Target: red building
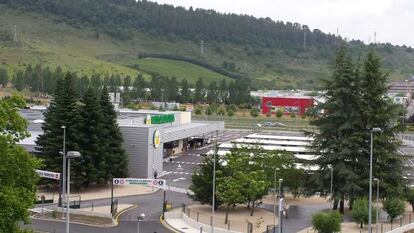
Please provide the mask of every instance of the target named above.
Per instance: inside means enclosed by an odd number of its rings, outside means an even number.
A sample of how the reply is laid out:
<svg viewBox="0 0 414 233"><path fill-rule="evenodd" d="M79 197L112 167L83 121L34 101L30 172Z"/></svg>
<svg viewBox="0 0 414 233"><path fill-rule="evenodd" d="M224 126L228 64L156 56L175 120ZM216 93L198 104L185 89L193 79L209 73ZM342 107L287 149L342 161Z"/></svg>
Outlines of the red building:
<svg viewBox="0 0 414 233"><path fill-rule="evenodd" d="M313 97L308 97L304 96L298 97L293 97L286 96L282 97L263 97L262 100L262 113L265 114L271 113L272 114L276 113L277 111L281 111L285 114L287 114L294 113L299 115L303 115L309 107L313 106L314 102L314 101Z"/></svg>

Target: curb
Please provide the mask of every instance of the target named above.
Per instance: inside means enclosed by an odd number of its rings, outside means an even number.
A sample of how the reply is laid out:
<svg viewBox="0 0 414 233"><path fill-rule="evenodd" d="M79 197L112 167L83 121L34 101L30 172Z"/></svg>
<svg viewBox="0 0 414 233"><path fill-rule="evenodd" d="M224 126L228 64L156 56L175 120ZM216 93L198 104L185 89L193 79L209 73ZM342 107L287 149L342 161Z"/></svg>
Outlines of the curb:
<svg viewBox="0 0 414 233"><path fill-rule="evenodd" d="M160 216L160 221L163 226L169 230L175 233L182 233L182 231L178 231L178 230L174 228L165 221L164 222L163 215Z"/></svg>
<svg viewBox="0 0 414 233"><path fill-rule="evenodd" d="M119 225L119 217L124 213L137 207L139 206L135 204L134 205L121 211L114 216L113 222L116 222L112 225L105 226L99 225L86 223L76 222L72 222L69 224L72 224L88 226L100 228L108 228L115 227ZM43 218L31 217L29 218L43 221L60 222L66 222L66 221L58 219L49 219Z"/></svg>

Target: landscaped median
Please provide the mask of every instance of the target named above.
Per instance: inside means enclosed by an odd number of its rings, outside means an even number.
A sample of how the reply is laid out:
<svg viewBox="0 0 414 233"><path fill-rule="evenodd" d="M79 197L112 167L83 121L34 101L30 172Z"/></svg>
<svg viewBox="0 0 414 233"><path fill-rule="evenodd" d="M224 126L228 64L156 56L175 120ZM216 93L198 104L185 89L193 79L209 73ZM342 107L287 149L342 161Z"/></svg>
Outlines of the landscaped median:
<svg viewBox="0 0 414 233"><path fill-rule="evenodd" d="M215 228L214 232L221 233L227 233L246 232L249 227L255 232L265 232L268 226L273 225L275 220L273 213L267 210L256 208L253 216L250 216L250 210L245 206L238 206L229 212L228 222L225 224L225 210L221 208L215 211L214 224ZM203 232L207 232L211 231L212 214L210 206L204 205L194 205L186 207L174 209L174 210L165 213L165 222L171 227L179 232L192 233L199 233L202 227Z"/></svg>
<svg viewBox="0 0 414 233"><path fill-rule="evenodd" d="M110 206L100 206L91 211L89 207L80 209L70 209L70 219L71 223L74 223L88 225L99 227L110 227L118 225L118 216L128 210L132 209L136 207L136 205L126 204L119 204L118 207L118 214L113 217L110 212ZM31 210L32 216L34 218L55 221L66 221L62 216L62 208L58 207L53 207L51 208L46 208L42 209L40 208L36 208ZM64 210L66 214L66 209L64 209Z"/></svg>

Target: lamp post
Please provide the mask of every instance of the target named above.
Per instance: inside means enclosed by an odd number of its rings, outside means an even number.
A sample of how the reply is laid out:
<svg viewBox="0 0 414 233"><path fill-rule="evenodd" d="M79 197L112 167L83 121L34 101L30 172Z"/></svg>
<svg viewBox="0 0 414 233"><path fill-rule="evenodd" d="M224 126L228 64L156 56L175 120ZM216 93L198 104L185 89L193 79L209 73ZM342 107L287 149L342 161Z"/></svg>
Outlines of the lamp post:
<svg viewBox="0 0 414 233"><path fill-rule="evenodd" d="M281 193L282 185L281 187L283 180L284 179L279 179L279 191L278 189L279 193L278 194L279 198L281 198Z"/></svg>
<svg viewBox="0 0 414 233"><path fill-rule="evenodd" d="M377 187L376 200L376 233L378 232L378 228L379 216L379 207L378 209L379 205L379 179L377 178L372 179L377 183Z"/></svg>
<svg viewBox="0 0 414 233"><path fill-rule="evenodd" d="M214 150L213 157L213 179L212 196L212 211L211 232L214 233L214 225L215 207L215 191L216 173L216 155L218 151L217 142L217 140L215 140ZM218 135L218 131L216 131L216 135Z"/></svg>
<svg viewBox="0 0 414 233"><path fill-rule="evenodd" d="M369 178L369 207L368 212L369 210L368 217L368 233L372 233L372 224L371 222L372 216L371 210L372 212L372 176L373 164L372 166L373 160L373 134L377 132L381 132L382 131L381 129L376 127L371 129L370 134L371 138L370 153Z"/></svg>
<svg viewBox="0 0 414 233"><path fill-rule="evenodd" d="M140 231L140 227L139 229L140 223L141 222L146 218L144 217L146 217L144 213L143 213L137 217L137 233L141 232Z"/></svg>
<svg viewBox="0 0 414 233"><path fill-rule="evenodd" d="M276 225L276 208L277 198L276 193L277 185L277 181L276 176L277 178L277 172L279 169L280 168L275 168L274 171L274 192L275 200L273 212L274 214L274 228ZM275 227L274 230L275 232Z"/></svg>
<svg viewBox="0 0 414 233"><path fill-rule="evenodd" d="M333 166L331 166L329 167L330 171L330 179L331 177L330 182L330 193L332 201L333 201ZM332 207L331 210L332 212Z"/></svg>
<svg viewBox="0 0 414 233"><path fill-rule="evenodd" d="M62 219L64 219L64 212L65 200L66 188L65 184L66 180L66 125L65 127L64 125L60 127L63 129L63 143L62 158L63 162L62 166L63 166L62 173L62 177L61 194L61 198L62 214Z"/></svg>
<svg viewBox="0 0 414 233"><path fill-rule="evenodd" d="M67 209L66 220L67 218L66 225L66 233L69 233L70 213L70 199L69 201L70 193L70 163L71 159L79 158L82 155L77 151L68 151L66 155L67 160L68 159L67 164L68 162L68 167L67 176L68 174L67 181L67 206L66 211Z"/></svg>

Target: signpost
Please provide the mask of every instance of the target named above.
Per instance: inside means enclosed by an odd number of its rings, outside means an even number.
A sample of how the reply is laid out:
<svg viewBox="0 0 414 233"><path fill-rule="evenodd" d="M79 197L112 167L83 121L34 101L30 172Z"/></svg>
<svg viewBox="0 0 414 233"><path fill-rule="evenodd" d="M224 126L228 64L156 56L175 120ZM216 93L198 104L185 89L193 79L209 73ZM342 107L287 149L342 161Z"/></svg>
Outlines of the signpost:
<svg viewBox="0 0 414 233"><path fill-rule="evenodd" d="M114 208L113 193L113 186L116 185L126 186L127 185L142 185L146 186L159 188L163 189L167 189L166 182L166 180L162 179L149 179L131 178L114 178L112 179L111 190L111 214L114 215Z"/></svg>
<svg viewBox="0 0 414 233"><path fill-rule="evenodd" d="M41 177L57 180L60 180L60 177L61 175L62 174L53 172L41 170L35 170L37 174Z"/></svg>

